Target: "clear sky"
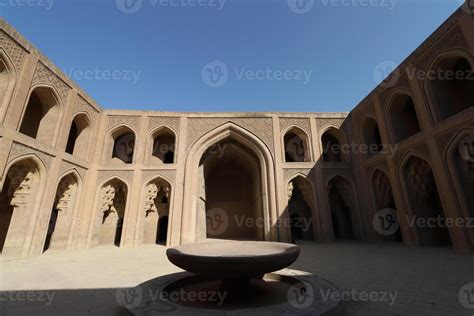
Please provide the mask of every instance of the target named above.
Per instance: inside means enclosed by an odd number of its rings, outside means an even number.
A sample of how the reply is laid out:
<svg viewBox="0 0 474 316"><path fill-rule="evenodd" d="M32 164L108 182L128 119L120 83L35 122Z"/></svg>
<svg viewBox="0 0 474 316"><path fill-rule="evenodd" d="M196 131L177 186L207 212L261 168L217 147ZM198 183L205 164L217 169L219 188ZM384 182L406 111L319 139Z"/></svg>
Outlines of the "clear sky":
<svg viewBox="0 0 474 316"><path fill-rule="evenodd" d="M399 64L460 6L461 0L115 0L0 0L0 10L2 16L76 82L104 108L176 111L350 111L379 83L379 66Z"/></svg>

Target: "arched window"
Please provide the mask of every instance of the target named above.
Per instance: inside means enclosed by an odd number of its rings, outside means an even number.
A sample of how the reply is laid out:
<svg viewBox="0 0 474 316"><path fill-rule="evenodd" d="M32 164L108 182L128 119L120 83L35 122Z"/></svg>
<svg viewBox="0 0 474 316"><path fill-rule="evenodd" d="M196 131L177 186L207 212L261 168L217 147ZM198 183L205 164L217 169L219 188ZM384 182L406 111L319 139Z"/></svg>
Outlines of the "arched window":
<svg viewBox="0 0 474 316"><path fill-rule="evenodd" d="M350 152L344 152L341 146L346 143L345 138L343 132L335 128L331 127L322 134L321 140L323 148L323 158L324 162L333 162L350 161Z"/></svg>
<svg viewBox="0 0 474 316"><path fill-rule="evenodd" d="M473 67L467 59L463 57L446 57L437 62L432 70L436 73L432 79L428 82L434 104L438 112L440 119L446 119L471 107L474 106L474 81L472 78Z"/></svg>
<svg viewBox="0 0 474 316"><path fill-rule="evenodd" d="M285 162L306 162L310 161L309 147L308 138L306 134L298 128L295 127L286 132L284 139Z"/></svg>
<svg viewBox="0 0 474 316"><path fill-rule="evenodd" d="M164 127L161 128L153 134L153 139L152 160L159 163L166 164L173 164L175 161L176 139L175 134L168 128Z"/></svg>
<svg viewBox="0 0 474 316"><path fill-rule="evenodd" d="M20 128L20 132L51 146L53 140L54 134L59 116L59 101L52 89L44 87L38 87L32 91L29 97Z"/></svg>
<svg viewBox="0 0 474 316"><path fill-rule="evenodd" d="M66 152L70 154L78 157L84 160L87 156L87 152L89 141L89 137L90 129L89 120L85 114L77 114L74 118L71 124L70 130L66 147Z"/></svg>
<svg viewBox="0 0 474 316"><path fill-rule="evenodd" d="M135 145L135 133L130 129L126 127L121 127L111 134L113 142L112 155L112 163L121 163L130 164L133 162Z"/></svg>
<svg viewBox="0 0 474 316"><path fill-rule="evenodd" d="M368 156L378 153L383 150L382 142L379 130L378 125L375 119L368 117L364 120L363 131L363 136L365 143L368 147Z"/></svg>
<svg viewBox="0 0 474 316"><path fill-rule="evenodd" d="M400 142L420 132L421 131L414 103L412 99L409 95L401 94L396 96L391 105L390 109L390 113L391 125L395 140L396 143Z"/></svg>

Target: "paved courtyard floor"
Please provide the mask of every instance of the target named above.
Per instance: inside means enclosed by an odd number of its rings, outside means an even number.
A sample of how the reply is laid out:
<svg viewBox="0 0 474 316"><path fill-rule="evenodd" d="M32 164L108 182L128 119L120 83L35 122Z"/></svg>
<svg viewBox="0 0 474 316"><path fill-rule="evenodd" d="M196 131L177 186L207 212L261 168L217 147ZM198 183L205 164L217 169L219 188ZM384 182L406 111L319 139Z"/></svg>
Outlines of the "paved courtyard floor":
<svg viewBox="0 0 474 316"><path fill-rule="evenodd" d="M399 244L384 243L338 242L334 243L303 243L300 258L290 268L310 272L332 281L350 295L351 299L346 305L346 315L474 315L474 309L467 309L460 304L458 294L464 285L474 281L474 255L458 254L447 248L409 248ZM78 251L47 252L40 256L31 258L0 258L0 315L128 315L127 311L118 305L116 299L117 288L131 287L158 276L181 271L169 263L165 255L166 248L161 246L145 246L134 249L121 249L114 247L102 247ZM379 296L375 301L365 301L363 293Z"/></svg>

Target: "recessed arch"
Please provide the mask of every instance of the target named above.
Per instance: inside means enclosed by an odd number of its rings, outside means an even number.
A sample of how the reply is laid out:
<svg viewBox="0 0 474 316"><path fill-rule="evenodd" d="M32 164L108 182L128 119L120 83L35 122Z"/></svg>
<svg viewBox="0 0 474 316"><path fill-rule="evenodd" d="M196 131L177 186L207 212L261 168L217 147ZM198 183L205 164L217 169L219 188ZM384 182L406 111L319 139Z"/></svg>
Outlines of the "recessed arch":
<svg viewBox="0 0 474 316"><path fill-rule="evenodd" d="M99 186L97 197L97 206L98 210L96 220L97 225L93 226L98 227L95 231L92 237L93 244L104 245L110 245L121 246L122 238L122 233L127 209L129 192L129 186L126 181L118 177L113 177L103 182Z"/></svg>
<svg viewBox="0 0 474 316"><path fill-rule="evenodd" d="M321 142L324 162L350 162L350 155L349 151L344 151L344 145L347 145L347 139L343 131L333 126L330 126L324 130L321 136Z"/></svg>
<svg viewBox="0 0 474 316"><path fill-rule="evenodd" d="M150 163L167 164L171 164L176 163L176 139L177 141L176 132L168 126L161 126L153 131L151 134L151 156Z"/></svg>
<svg viewBox="0 0 474 316"><path fill-rule="evenodd" d="M72 242L73 227L74 219L76 215L82 180L77 171L73 169L62 175L57 186L55 197L51 212L49 223L46 234L46 237L43 249L45 251L49 249L66 249L70 247Z"/></svg>
<svg viewBox="0 0 474 316"><path fill-rule="evenodd" d="M386 172L381 169L377 168L373 172L370 178L373 198L375 206L375 212L379 212L388 209L394 210L398 212L395 202L391 182ZM398 230L388 235L384 235L382 236L384 240L395 241L402 241L402 237L400 227Z"/></svg>
<svg viewBox="0 0 474 316"><path fill-rule="evenodd" d="M412 97L408 93L402 92L398 92L391 98L388 109L388 119L395 143L398 143L420 132L421 130L416 108Z"/></svg>
<svg viewBox="0 0 474 316"><path fill-rule="evenodd" d="M60 99L57 93L53 87L40 85L33 88L30 92L25 108L19 130L19 132L28 136L34 138L43 143L52 146L55 135L56 128L60 117L61 106Z"/></svg>
<svg viewBox="0 0 474 316"><path fill-rule="evenodd" d="M464 50L452 50L441 53L436 57L428 71L429 76L425 81L425 88L428 98L438 120L443 120L474 106L474 81L472 78L474 68L474 64L472 56Z"/></svg>
<svg viewBox="0 0 474 316"><path fill-rule="evenodd" d="M84 160L87 159L89 144L90 140L91 128L90 119L86 113L77 113L74 117L71 123L67 142L65 151L70 154Z"/></svg>
<svg viewBox="0 0 474 316"><path fill-rule="evenodd" d="M376 119L368 115L364 120L361 129L361 133L363 142L368 146L367 152L369 156L373 155L382 151L383 147L382 142L380 131Z"/></svg>
<svg viewBox="0 0 474 316"><path fill-rule="evenodd" d="M400 167L400 172L407 202L410 208L407 213L417 219L431 220L440 218L441 220L445 218L443 207L434 175L430 165L426 159L414 153L408 153L405 157ZM448 229L439 225L430 225L412 227L415 231L420 245L427 246L432 246L451 245L450 235Z"/></svg>
<svg viewBox="0 0 474 316"><path fill-rule="evenodd" d="M168 221L173 200L172 195L172 186L168 179L161 176L157 176L147 182L144 189L144 208L141 216L144 221L143 230L143 244L162 244L167 245L169 239L168 236Z"/></svg>
<svg viewBox="0 0 474 316"><path fill-rule="evenodd" d="M314 224L317 220L314 214L316 214L315 189L312 181L302 174L298 173L289 180L287 186L288 200L287 211L290 222L291 241L295 242L299 240L315 240L316 232L316 228Z"/></svg>
<svg viewBox="0 0 474 316"><path fill-rule="evenodd" d="M445 157L449 170L454 188L458 197L463 215L466 218L474 218L474 191L474 128L467 128L459 131L451 140L445 151Z"/></svg>
<svg viewBox="0 0 474 316"><path fill-rule="evenodd" d="M205 187L196 184L202 183L204 175L204 166L202 163L202 159L205 153L212 154L209 150L213 150L216 155L223 154L226 148L219 145L227 141L233 141L243 146L242 150L246 150L248 154L257 158L256 161L253 157L254 164L258 164L260 176L259 184L262 194L260 199L261 203L263 218L263 222L259 222L264 240L277 240L276 225L277 218L276 211L275 177L273 167L273 158L269 149L260 139L250 132L234 123L229 122L216 128L204 135L195 142L190 149L186 162L185 176L188 180L185 185L185 194L183 211L181 215L181 243L195 242L206 238L206 220Z"/></svg>
<svg viewBox="0 0 474 316"><path fill-rule="evenodd" d="M1 253L5 255L16 256L26 255L29 248L28 239L32 236L34 227L34 221L39 210L38 206L40 202L44 186L44 181L46 169L42 161L35 155L26 155L17 158L10 162L5 170L5 176L2 181L0 196L0 247Z"/></svg>
<svg viewBox="0 0 474 316"><path fill-rule="evenodd" d="M358 221L357 204L353 185L348 179L340 175L336 175L328 182L327 191L331 215L333 234L335 239L355 239L357 230L354 224Z"/></svg>
<svg viewBox="0 0 474 316"><path fill-rule="evenodd" d="M114 164L132 164L134 160L136 140L136 132L132 128L127 125L122 125L115 128L109 132L106 141L106 151L105 162L110 162Z"/></svg>
<svg viewBox="0 0 474 316"><path fill-rule="evenodd" d="M311 161L310 139L307 133L302 129L296 126L292 126L283 131L283 142L284 154L285 162L307 162Z"/></svg>

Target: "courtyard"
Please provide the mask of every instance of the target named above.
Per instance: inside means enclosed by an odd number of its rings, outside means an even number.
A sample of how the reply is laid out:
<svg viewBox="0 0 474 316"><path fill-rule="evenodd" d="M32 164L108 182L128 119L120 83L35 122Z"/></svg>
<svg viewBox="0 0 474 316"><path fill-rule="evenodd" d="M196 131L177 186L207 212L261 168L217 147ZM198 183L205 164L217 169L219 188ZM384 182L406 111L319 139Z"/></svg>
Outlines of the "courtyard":
<svg viewBox="0 0 474 316"><path fill-rule="evenodd" d="M351 300L346 303L346 315L472 315L474 311L464 308L459 302L458 293L465 284L474 281L474 257L470 254L459 254L448 248L416 247L406 247L399 243L341 242L331 243L303 242L300 258L289 268L310 272L332 281L341 288L343 293L351 293ZM44 315L53 313L60 315L128 315L128 311L118 305L116 297L117 289L131 287L153 278L180 271L167 260L165 253L167 247L156 245L148 245L137 248L123 249L111 246L104 246L86 250L58 251L48 251L40 256L28 258L2 258L0 263L1 315ZM378 293L377 300L371 301L364 298L363 293L371 294Z"/></svg>

